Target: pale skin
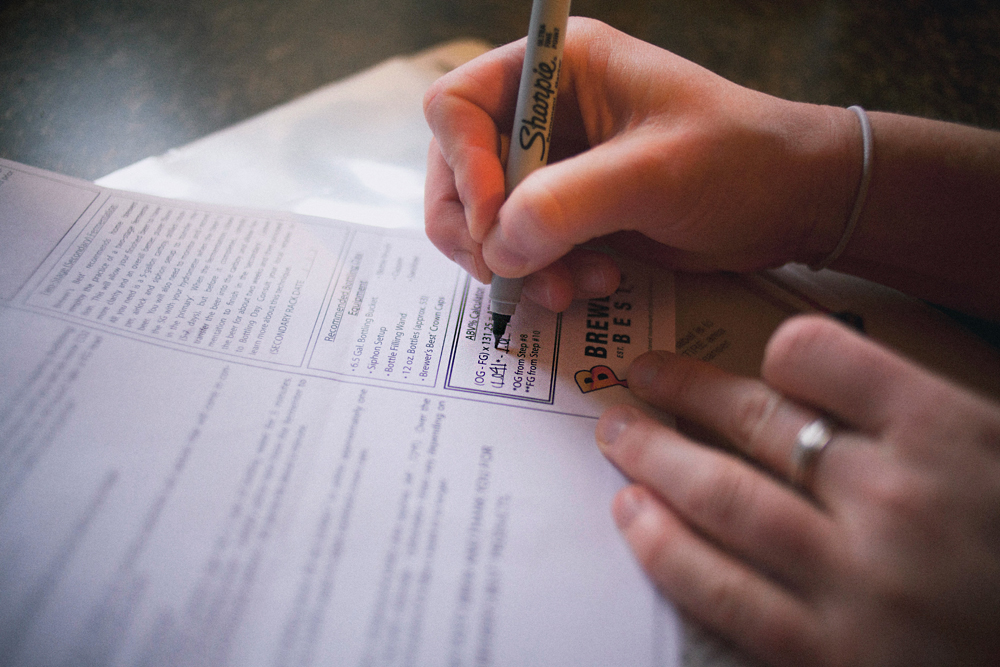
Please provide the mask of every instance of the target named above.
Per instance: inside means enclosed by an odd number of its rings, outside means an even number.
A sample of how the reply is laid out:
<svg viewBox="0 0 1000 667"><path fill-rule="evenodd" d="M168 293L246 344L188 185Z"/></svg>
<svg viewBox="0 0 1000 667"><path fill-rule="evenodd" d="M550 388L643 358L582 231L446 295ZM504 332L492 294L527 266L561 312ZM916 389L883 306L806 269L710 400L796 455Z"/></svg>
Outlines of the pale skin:
<svg viewBox="0 0 1000 667"><path fill-rule="evenodd" d="M733 450L710 447L627 406L613 407L599 420L595 436L602 451L633 482L617 495L611 511L640 562L662 591L688 613L771 665L997 664L1000 659L1000 406L942 379L826 318L800 316L779 327L768 346L759 378L736 377L702 363L656 351L639 358L628 372L630 390L649 403L718 434ZM502 161L524 49L523 41L496 50L441 78L425 97L425 112L435 137L429 153L426 204L427 234L440 249L484 283L491 275L526 276L525 296L560 311L575 298L607 295L620 279L613 257L581 247L594 243L680 270L750 271L794 261L816 264L836 246L855 199L863 161L858 119L849 110L784 101L739 87L685 60L593 21L574 18L569 27L555 122L554 163L532 174L504 201ZM888 284L911 294L986 318L1000 319L1000 137L994 132L889 114L871 113L876 150L871 185L856 232L833 268ZM790 450L800 428L822 414L835 421L834 436L801 488L790 483Z"/></svg>

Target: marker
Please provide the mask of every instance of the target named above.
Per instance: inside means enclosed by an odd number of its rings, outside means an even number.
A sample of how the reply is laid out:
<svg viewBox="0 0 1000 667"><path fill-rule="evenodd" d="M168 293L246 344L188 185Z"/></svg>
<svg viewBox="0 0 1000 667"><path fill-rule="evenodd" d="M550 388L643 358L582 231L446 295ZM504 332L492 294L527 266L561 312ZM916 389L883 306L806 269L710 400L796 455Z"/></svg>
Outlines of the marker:
<svg viewBox="0 0 1000 667"><path fill-rule="evenodd" d="M570 0L533 0L525 57L521 75L509 153L505 174L505 196L509 196L515 187L532 172L547 163L549 156L549 145L570 6ZM492 317L492 328L496 350L520 299L524 278L504 278L494 274L491 284L489 309Z"/></svg>

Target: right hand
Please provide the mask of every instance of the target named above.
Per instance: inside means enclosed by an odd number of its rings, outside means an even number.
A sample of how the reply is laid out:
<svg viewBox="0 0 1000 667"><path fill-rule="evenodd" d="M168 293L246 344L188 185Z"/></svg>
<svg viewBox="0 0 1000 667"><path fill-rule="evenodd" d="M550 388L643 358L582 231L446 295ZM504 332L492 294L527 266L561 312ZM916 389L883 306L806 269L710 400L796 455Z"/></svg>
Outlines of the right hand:
<svg viewBox="0 0 1000 667"><path fill-rule="evenodd" d="M857 118L848 110L786 101L738 86L686 60L592 20L573 18L568 26L552 144L553 163L531 174L504 200L502 147L511 130L525 40L493 50L437 80L424 99L425 114L435 137L430 149L425 201L427 234L437 247L484 283L493 272L506 277L529 276L524 295L555 311L565 309L573 297L602 296L616 289L617 273L611 258L601 253L582 253L577 246L597 239L614 250L652 260L670 269L747 271L784 264L789 261L817 262L835 247L851 208L860 174L861 144Z"/></svg>

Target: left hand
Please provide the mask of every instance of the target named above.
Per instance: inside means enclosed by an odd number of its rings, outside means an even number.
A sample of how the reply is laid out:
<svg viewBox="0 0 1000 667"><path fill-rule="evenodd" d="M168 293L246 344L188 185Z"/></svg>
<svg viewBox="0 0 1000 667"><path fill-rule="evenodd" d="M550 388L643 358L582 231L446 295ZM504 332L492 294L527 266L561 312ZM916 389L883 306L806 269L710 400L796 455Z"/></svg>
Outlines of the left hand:
<svg viewBox="0 0 1000 667"><path fill-rule="evenodd" d="M651 578L678 606L759 658L777 665L948 665L1000 664L1000 407L950 384L824 317L799 317L782 325L768 344L760 380L733 376L704 363L665 353L651 353L637 359L627 376L631 390L649 403L719 434L735 447L734 454L704 445L626 405L613 406L599 420L596 436L603 453L636 483L618 494L612 509L621 530ZM837 425L801 489L790 484L792 447L801 428L824 414Z"/></svg>

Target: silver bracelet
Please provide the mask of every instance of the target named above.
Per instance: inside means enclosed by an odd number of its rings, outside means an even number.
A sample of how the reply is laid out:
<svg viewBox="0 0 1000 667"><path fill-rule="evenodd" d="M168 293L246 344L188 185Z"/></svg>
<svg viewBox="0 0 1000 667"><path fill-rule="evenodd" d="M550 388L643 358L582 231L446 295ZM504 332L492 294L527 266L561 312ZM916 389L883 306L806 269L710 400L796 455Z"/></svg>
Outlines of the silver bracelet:
<svg viewBox="0 0 1000 667"><path fill-rule="evenodd" d="M864 205L871 177L873 153L873 136L870 123L866 112L862 107L855 105L848 108L857 115L861 125L863 145L863 160L861 181L858 188L854 205L839 243L827 257L818 263L810 266L811 270L818 271L827 267L837 259L846 247L852 236Z"/></svg>

